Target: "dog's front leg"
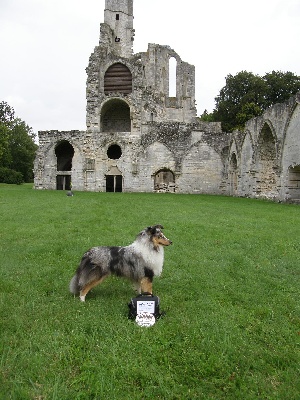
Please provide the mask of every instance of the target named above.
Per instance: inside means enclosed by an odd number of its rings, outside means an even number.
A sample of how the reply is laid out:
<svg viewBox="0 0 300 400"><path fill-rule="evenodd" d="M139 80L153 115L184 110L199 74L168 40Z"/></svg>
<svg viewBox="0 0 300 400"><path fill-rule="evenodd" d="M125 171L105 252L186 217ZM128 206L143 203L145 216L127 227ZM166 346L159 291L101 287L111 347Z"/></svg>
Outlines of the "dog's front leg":
<svg viewBox="0 0 300 400"><path fill-rule="evenodd" d="M140 282L135 282L134 284L133 282L133 287L135 291L139 294L141 293L141 286Z"/></svg>

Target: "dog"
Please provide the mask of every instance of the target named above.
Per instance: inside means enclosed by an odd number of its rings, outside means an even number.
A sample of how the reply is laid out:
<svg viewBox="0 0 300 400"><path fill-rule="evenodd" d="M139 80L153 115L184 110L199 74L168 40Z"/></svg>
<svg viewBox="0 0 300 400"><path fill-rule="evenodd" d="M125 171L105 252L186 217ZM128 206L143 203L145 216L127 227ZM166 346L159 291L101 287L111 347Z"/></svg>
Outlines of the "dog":
<svg viewBox="0 0 300 400"><path fill-rule="evenodd" d="M135 285L136 289L139 293L148 292L152 294L152 284L154 276L159 276L162 271L164 259L164 246L168 246L173 243L163 234L162 229L164 229L162 225L154 225L146 228L139 233L133 243L125 247L118 246L94 247L90 249L84 254L73 278L71 279L69 287L71 292L75 295L79 294L80 300L84 302L87 294L92 288L99 284L107 277L112 274L117 276L129 278Z"/></svg>

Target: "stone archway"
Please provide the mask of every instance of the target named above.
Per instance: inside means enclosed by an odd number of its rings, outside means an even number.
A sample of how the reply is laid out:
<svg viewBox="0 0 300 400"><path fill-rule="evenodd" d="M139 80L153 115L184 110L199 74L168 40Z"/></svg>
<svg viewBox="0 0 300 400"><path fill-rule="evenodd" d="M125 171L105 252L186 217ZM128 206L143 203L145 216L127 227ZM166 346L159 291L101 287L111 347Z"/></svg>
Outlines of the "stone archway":
<svg viewBox="0 0 300 400"><path fill-rule="evenodd" d="M258 139L258 144L257 163L258 173L256 189L256 193L260 196L270 198L275 196L278 192L277 188L276 163L276 150L275 139L269 125L265 123L262 129Z"/></svg>
<svg viewBox="0 0 300 400"><path fill-rule="evenodd" d="M171 170L167 169L162 169L157 172L156 173L154 177L154 190L157 192L175 192L175 178L174 174Z"/></svg>
<svg viewBox="0 0 300 400"><path fill-rule="evenodd" d="M233 196L237 194L238 175L237 172L237 158L235 153L234 152L231 156L229 165L229 169L228 174L229 172L230 186L230 195L234 195Z"/></svg>
<svg viewBox="0 0 300 400"><path fill-rule="evenodd" d="M101 110L101 118L100 123L101 131L106 133L107 132L131 132L131 127L130 108L126 102L122 100L114 98L106 102L103 106Z"/></svg>

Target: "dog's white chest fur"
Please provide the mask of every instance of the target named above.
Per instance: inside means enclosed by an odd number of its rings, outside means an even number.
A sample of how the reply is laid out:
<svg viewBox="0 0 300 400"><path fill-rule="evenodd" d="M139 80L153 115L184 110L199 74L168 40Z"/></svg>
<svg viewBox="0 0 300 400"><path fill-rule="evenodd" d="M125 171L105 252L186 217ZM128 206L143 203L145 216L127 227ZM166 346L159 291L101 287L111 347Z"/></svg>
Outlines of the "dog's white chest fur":
<svg viewBox="0 0 300 400"><path fill-rule="evenodd" d="M136 253L139 253L141 257L144 261L147 266L153 270L155 276L159 276L162 272L163 265L164 259L164 249L161 245L156 249L153 248L153 244L148 244L136 242L132 244L132 247L134 247Z"/></svg>

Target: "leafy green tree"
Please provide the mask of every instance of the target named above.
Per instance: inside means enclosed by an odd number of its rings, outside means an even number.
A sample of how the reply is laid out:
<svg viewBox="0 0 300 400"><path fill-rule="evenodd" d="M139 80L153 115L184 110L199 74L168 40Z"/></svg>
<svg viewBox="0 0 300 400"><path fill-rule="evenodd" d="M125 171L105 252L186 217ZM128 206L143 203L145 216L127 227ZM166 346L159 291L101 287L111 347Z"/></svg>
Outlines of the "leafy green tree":
<svg viewBox="0 0 300 400"><path fill-rule="evenodd" d="M15 113L13 108L9 106L6 102L2 101L1 103L0 101L0 123L1 123L7 126L11 122L15 119L14 118Z"/></svg>
<svg viewBox="0 0 300 400"><path fill-rule="evenodd" d="M245 122L254 117L261 115L265 109L276 103L285 101L300 90L300 77L290 72L273 71L261 77L250 72L245 71L241 71L234 76L230 74L226 77L226 85L221 89L219 94L215 99L215 108L211 114L203 113L200 118L200 120L221 122L223 130L229 132L235 129L243 129Z"/></svg>
<svg viewBox="0 0 300 400"><path fill-rule="evenodd" d="M230 74L226 77L226 85L221 90L219 95L215 99L216 106L213 112L213 117L215 121L221 121L223 130L227 131L231 131L234 129L239 128L243 119L241 115L245 115L251 108L251 117L259 115L264 111L265 103L264 94L266 90L265 83L259 76L247 71L242 71L234 76ZM251 103L257 106L257 107L250 106Z"/></svg>
<svg viewBox="0 0 300 400"><path fill-rule="evenodd" d="M9 170L17 172L21 174L25 182L30 182L33 178L33 166L37 144L34 142L35 136L32 130L25 122L18 118L15 118L14 111L6 102L0 102L0 167L5 169L5 173L6 181L10 180L7 178ZM18 176L18 181L20 181L20 176L12 172L12 177Z"/></svg>
<svg viewBox="0 0 300 400"><path fill-rule="evenodd" d="M237 113L236 118L237 128L243 129L244 126L246 122L252 118L257 116L261 114L262 112L262 108L258 105L253 102L249 102L251 103L246 103L242 105L241 110Z"/></svg>
<svg viewBox="0 0 300 400"><path fill-rule="evenodd" d="M266 84L267 89L265 95L266 106L268 107L276 103L284 102L289 99L292 95L297 93L300 89L300 77L290 72L272 71L271 73L267 73L263 78Z"/></svg>

